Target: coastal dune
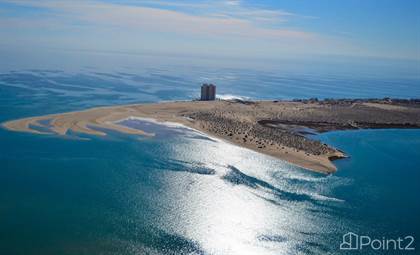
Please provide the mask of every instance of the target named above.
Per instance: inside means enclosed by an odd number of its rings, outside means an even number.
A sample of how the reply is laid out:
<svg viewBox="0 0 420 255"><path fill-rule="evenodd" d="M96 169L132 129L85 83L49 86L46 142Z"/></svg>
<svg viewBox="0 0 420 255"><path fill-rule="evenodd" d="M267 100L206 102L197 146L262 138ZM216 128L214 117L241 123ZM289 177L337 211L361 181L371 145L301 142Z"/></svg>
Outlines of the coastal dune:
<svg viewBox="0 0 420 255"><path fill-rule="evenodd" d="M132 135L152 136L155 134L117 124L121 120L132 117L149 118L164 122L176 122L240 146L244 147L282 159L307 169L324 173L332 173L337 170L331 160L347 157L342 151L307 137L306 134L326 131L365 128L420 128L420 104L416 101L403 101L393 102L377 100L338 100L318 101L310 100L288 101L261 101L221 100L219 101L190 101L149 104L137 104L120 106L100 107L79 111L41 116L9 121L2 124L7 130L40 134L68 135L70 130L74 134L84 134L104 136L108 130L120 132Z"/></svg>

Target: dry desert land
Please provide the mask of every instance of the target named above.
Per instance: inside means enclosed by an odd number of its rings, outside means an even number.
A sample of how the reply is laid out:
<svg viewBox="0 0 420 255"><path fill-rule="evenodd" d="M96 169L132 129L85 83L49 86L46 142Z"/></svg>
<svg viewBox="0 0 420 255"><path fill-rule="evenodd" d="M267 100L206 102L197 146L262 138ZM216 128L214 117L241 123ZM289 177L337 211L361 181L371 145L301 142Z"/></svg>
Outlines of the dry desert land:
<svg viewBox="0 0 420 255"><path fill-rule="evenodd" d="M149 118L164 122L176 122L235 144L282 159L307 169L324 173L332 173L336 171L336 167L332 164L332 160L346 157L345 153L324 143L309 138L305 135L312 132L325 132L333 130L341 130L365 128L420 128L420 100L379 99L347 99L319 101L315 99L309 100L277 101L244 101L240 100L192 101L171 102L148 104L139 104L93 108L82 111L54 114L9 121L2 124L7 130L44 134L68 135L69 129L74 134L81 133L95 135L106 135L105 130L112 130L128 134L136 135L153 136L149 133L117 124L121 120L132 117Z"/></svg>

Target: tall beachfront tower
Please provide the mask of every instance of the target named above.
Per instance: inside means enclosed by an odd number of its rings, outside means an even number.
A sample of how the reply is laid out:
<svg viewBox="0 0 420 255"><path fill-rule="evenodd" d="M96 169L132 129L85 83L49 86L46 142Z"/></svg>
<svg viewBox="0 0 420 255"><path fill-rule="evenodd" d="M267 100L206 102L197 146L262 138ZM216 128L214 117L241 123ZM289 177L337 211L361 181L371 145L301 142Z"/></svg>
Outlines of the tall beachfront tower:
<svg viewBox="0 0 420 255"><path fill-rule="evenodd" d="M216 86L212 84L203 84L201 87L201 99L202 101L206 101L215 100L216 96Z"/></svg>

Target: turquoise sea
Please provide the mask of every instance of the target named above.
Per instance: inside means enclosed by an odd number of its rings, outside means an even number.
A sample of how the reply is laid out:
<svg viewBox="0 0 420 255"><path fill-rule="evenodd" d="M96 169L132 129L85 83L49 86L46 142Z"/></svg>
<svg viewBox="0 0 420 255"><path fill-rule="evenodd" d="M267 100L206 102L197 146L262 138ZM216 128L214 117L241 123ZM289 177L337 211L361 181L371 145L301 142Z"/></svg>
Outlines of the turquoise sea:
<svg viewBox="0 0 420 255"><path fill-rule="evenodd" d="M130 124L146 126L158 132L155 139L111 133L106 137L83 136L90 139L77 139L72 133L67 137L47 136L10 132L0 128L0 254L204 254L415 254L418 250L404 252L376 250L366 246L361 252L340 250L341 237L348 232L380 239L415 238L411 247L417 248L420 235L420 130L369 130L332 132L314 136L342 150L352 157L336 162L338 173L327 176L310 172L276 159L198 134L190 130L139 122ZM113 62L106 67L93 64L68 67L52 64L45 66L34 63L11 63L0 70L0 122L23 117L83 109L96 106L176 100L188 100L198 97L200 82L212 82L217 85L219 97L226 98L276 99L341 97L362 98L388 96L406 98L420 97L420 78L418 73L381 66L370 73L367 69L328 68L315 65L308 69L255 68L249 67L234 68L207 66L182 59L165 65L158 61L143 64Z"/></svg>

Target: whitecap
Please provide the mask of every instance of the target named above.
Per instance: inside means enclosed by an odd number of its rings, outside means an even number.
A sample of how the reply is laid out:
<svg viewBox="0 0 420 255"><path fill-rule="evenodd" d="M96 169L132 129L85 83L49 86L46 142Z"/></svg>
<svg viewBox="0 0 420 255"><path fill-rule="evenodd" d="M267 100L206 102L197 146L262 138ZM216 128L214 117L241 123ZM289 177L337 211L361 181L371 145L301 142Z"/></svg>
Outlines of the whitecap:
<svg viewBox="0 0 420 255"><path fill-rule="evenodd" d="M222 95L217 95L218 100L219 99L226 100L232 100L236 99L243 100L250 100L250 97L242 96L238 95L226 94L220 94Z"/></svg>

